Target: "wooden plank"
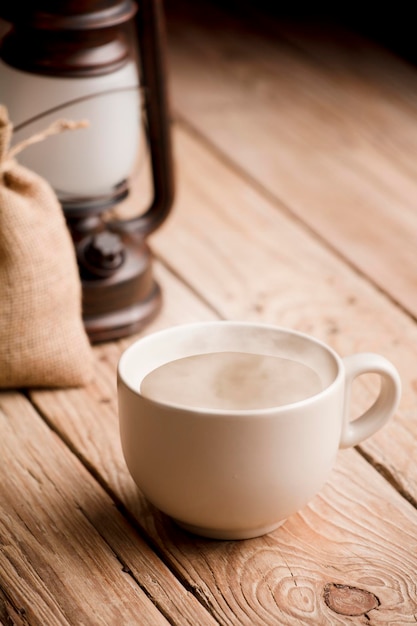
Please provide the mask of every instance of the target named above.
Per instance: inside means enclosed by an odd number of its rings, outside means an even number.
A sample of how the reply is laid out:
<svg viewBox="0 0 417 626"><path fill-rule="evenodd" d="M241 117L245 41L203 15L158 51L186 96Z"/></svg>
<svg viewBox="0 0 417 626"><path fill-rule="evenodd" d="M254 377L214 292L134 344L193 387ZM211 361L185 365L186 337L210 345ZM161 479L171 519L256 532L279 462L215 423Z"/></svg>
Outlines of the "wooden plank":
<svg viewBox="0 0 417 626"><path fill-rule="evenodd" d="M194 538L184 533L146 503L133 484L121 456L116 408L115 370L120 350L135 338L97 347L96 382L85 390L32 392L31 397L53 426L105 485L116 501L121 501L173 569L221 624L279 623L283 624L338 623L362 623L368 613L374 623L413 623L417 614L417 598L414 576L417 566L417 511L355 451L341 451L334 474L323 492L309 506L270 536L244 542L215 542ZM411 346L398 345L399 337L416 337L413 323L299 227L181 130L175 136L179 183L176 207L169 221L152 238L153 249L196 293L201 292L221 316L274 322L303 329L331 342L342 354L359 349L378 349L396 360L406 382L405 409L415 410L406 366L416 358ZM158 275L165 294L165 306L161 315L146 331L194 319L212 319L215 315L158 265ZM355 406L358 411L375 390L375 380L357 390ZM401 412L388 428L393 439L403 418ZM409 451L416 441L410 436Z"/></svg>
<svg viewBox="0 0 417 626"><path fill-rule="evenodd" d="M378 53L370 44L319 31L314 38L314 30L288 31L280 21L267 16L259 27L255 19L243 21L241 6L231 16L210 3L185 4L186 9L168 4L168 16L173 102L176 113L263 188L264 192L273 195L351 263L413 314L417 315L417 258L415 254L417 235L417 214L414 200L417 193L417 168L414 157L417 147L417 72L403 61L385 52ZM282 39L291 36L292 46Z"/></svg>
<svg viewBox="0 0 417 626"><path fill-rule="evenodd" d="M61 624L132 624L145 623L150 625L212 623L209 614L183 588L135 530L124 519L105 492L55 434L47 427L24 397L16 393L4 393L0 394L0 453L2 472L0 487L1 514L0 519L0 622L6 624L56 625Z"/></svg>

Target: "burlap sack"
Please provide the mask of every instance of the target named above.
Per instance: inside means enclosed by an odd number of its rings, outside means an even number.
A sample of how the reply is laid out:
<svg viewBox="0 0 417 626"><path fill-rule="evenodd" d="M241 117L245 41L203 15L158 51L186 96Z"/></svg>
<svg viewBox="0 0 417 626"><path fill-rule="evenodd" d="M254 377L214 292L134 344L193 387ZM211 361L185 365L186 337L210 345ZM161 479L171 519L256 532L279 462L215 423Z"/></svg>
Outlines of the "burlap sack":
<svg viewBox="0 0 417 626"><path fill-rule="evenodd" d="M13 157L20 149L9 150L12 130L5 107L0 106L0 388L36 387L69 387L82 385L90 380L92 373L92 350L83 326L81 312L81 287L73 244L60 205L52 188L44 179L18 164Z"/></svg>

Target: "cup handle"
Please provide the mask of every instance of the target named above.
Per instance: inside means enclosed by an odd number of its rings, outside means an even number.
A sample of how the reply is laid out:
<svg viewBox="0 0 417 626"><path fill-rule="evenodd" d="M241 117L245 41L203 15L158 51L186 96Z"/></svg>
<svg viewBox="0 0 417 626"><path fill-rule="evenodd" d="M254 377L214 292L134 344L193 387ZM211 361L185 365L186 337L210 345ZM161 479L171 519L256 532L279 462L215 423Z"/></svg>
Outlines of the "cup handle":
<svg viewBox="0 0 417 626"><path fill-rule="evenodd" d="M345 394L342 433L339 448L345 448L354 446L371 436L384 425L395 412L399 404L401 393L401 382L397 369L385 358L375 353L360 353L343 358L345 369ZM367 411L353 421L349 421L349 412L351 401L351 393L353 380L364 373L375 373L381 375L381 388L379 394L374 403Z"/></svg>

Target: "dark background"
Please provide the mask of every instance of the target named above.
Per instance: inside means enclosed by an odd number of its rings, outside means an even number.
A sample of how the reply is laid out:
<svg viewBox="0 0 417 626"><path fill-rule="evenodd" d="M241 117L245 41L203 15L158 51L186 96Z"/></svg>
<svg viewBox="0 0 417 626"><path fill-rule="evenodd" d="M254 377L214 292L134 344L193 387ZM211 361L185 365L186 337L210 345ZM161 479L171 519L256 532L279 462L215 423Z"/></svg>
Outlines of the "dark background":
<svg viewBox="0 0 417 626"><path fill-rule="evenodd" d="M312 21L324 21L328 23L335 23L375 41L413 63L417 63L417 17L413 16L416 12L417 2L413 7L413 3L402 0L394 2L382 2L376 3L365 1L353 0L349 2L337 0L331 3L318 0L295 0L291 2L282 2L278 0L212 0L213 3L236 12L250 8L268 15L272 15L277 18L290 19L307 22ZM173 0L166 0L170 7L174 5Z"/></svg>

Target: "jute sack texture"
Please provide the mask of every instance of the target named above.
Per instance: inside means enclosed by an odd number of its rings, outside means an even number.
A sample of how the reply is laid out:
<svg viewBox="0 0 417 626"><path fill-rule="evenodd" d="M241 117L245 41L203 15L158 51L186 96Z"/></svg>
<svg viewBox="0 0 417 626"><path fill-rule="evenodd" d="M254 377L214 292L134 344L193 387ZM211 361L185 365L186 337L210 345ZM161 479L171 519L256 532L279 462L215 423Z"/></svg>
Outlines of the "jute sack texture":
<svg viewBox="0 0 417 626"><path fill-rule="evenodd" d="M72 387L85 385L92 377L92 350L82 322L81 301L81 285L73 245L60 204L51 186L40 176L18 164L14 157L27 144L44 139L47 135L71 128L71 123L59 122L42 136L37 136L10 150L12 127L5 107L0 106L0 388L40 387Z"/></svg>

